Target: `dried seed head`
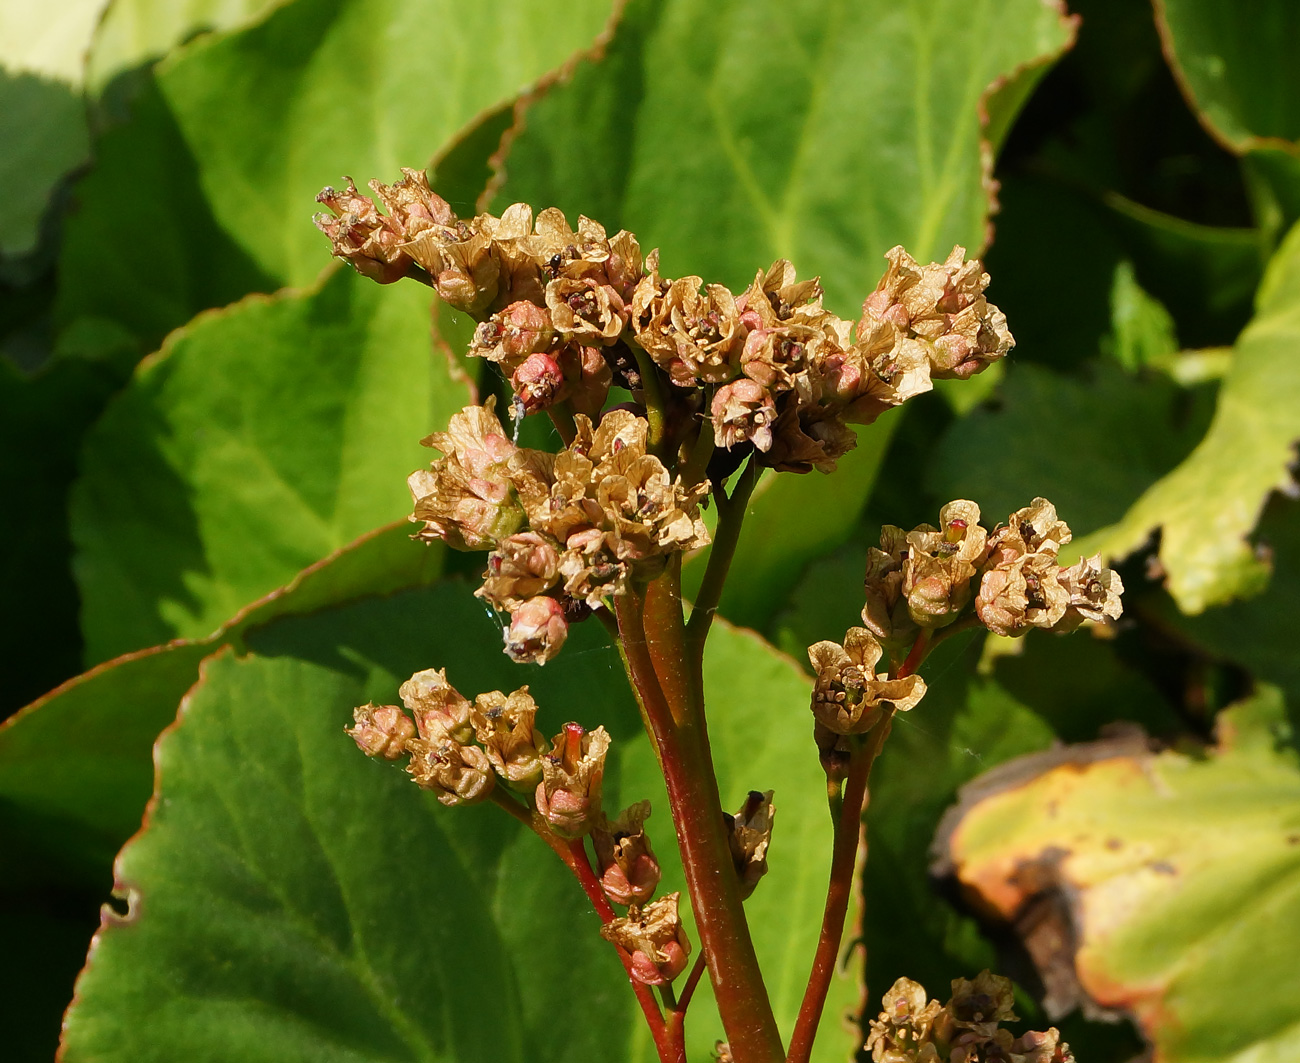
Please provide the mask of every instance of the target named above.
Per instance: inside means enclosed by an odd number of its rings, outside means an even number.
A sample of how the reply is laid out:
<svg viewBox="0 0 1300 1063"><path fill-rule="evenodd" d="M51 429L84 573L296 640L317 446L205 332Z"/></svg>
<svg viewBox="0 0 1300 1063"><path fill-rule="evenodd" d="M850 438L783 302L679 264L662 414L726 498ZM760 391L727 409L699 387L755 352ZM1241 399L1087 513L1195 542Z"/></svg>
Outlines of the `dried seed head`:
<svg viewBox="0 0 1300 1063"><path fill-rule="evenodd" d="M1068 596L1068 604L1065 615L1053 630L1072 631L1085 621L1100 623L1116 620L1122 615L1123 607L1121 598L1124 588L1118 573L1100 565L1100 555L1094 555L1058 572L1058 580Z"/></svg>
<svg viewBox="0 0 1300 1063"><path fill-rule="evenodd" d="M407 740L414 737L416 730L414 723L397 706L376 706L370 704L354 709L354 727L345 730L367 756L395 760L405 754Z"/></svg>
<svg viewBox="0 0 1300 1063"><path fill-rule="evenodd" d="M547 820L554 832L564 838L575 839L590 833L601 817L601 789L605 760L610 744L609 736L602 726L588 733L578 724L569 722L553 741L551 751L542 758L543 779L534 793L538 812Z"/></svg>
<svg viewBox="0 0 1300 1063"><path fill-rule="evenodd" d="M440 539L454 548L464 550L489 549L522 527L529 508L549 496L552 456L518 447L509 440L494 413L494 399L490 398L484 406L470 406L453 416L446 432L432 434L422 442L443 452L444 457L434 462L429 470L418 470L407 479L415 503L411 520L425 524L416 537L425 540Z"/></svg>
<svg viewBox="0 0 1300 1063"><path fill-rule="evenodd" d="M761 453L771 449L773 438L772 425L776 418L776 412L772 397L765 388L751 379L741 378L719 387L710 406L716 446L728 448L750 441Z"/></svg>
<svg viewBox="0 0 1300 1063"><path fill-rule="evenodd" d="M518 608L527 600L543 594L556 585L560 578L559 566L560 548L551 538L529 531L517 533L501 540L489 555L483 586L475 593L498 609L508 611Z"/></svg>
<svg viewBox="0 0 1300 1063"><path fill-rule="evenodd" d="M729 828L728 843L739 881L742 899L750 896L768 869L766 855L770 844L774 819L773 790L764 792L750 791L745 802L735 815L723 814Z"/></svg>
<svg viewBox="0 0 1300 1063"><path fill-rule="evenodd" d="M449 738L460 743L467 743L473 740L470 702L446 681L445 669L428 669L413 674L400 688L399 693L403 703L413 716L421 739L435 741Z"/></svg>
<svg viewBox="0 0 1300 1063"><path fill-rule="evenodd" d="M544 737L534 727L537 707L526 686L508 695L495 691L477 696L472 714L474 732L494 770L514 789L531 792L542 779L541 758L546 747Z"/></svg>
<svg viewBox="0 0 1300 1063"><path fill-rule="evenodd" d="M332 213L319 213L313 218L315 225L331 240L331 254L347 261L362 274L380 283L392 283L409 273L412 260L403 249L404 234L392 221L379 213L373 200L361 194L349 176L346 187L342 192L326 186L315 198Z"/></svg>
<svg viewBox="0 0 1300 1063"><path fill-rule="evenodd" d="M491 764L484 752L476 746L447 739L428 741L412 738L407 744L411 757L407 768L417 785L436 794L440 803L450 806L476 803L488 797L495 783L495 775Z"/></svg>
<svg viewBox="0 0 1300 1063"><path fill-rule="evenodd" d="M670 982L685 969L690 951L690 945L682 925L678 909L680 894L675 892L640 908L632 907L626 917L617 918L601 927L601 935L629 954L632 978L646 985L662 985Z"/></svg>

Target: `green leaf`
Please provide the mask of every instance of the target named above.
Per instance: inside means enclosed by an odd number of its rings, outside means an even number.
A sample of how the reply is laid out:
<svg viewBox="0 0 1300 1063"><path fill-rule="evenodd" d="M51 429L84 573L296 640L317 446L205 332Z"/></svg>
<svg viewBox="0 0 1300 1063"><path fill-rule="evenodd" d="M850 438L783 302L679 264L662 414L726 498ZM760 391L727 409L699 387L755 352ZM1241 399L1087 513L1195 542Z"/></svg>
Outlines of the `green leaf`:
<svg viewBox="0 0 1300 1063"><path fill-rule="evenodd" d="M1293 1058L1300 1049L1300 1014L1293 991L1293 943L1300 931L1300 767L1293 749L1277 749L1284 712L1278 692L1266 688L1253 700L1226 711L1218 720L1218 745L1205 756L1086 747L1008 766L1004 774L984 777L967 792L945 844L960 881L989 909L1009 920L1022 913L1029 898L1060 891L1068 898L1077 950L1072 966L1084 990L1096 1003L1134 1013L1159 1058L1174 1063L1226 1063Z"/></svg>
<svg viewBox="0 0 1300 1063"><path fill-rule="evenodd" d="M1109 557L1122 557L1139 547L1154 529L1161 529L1160 560L1167 574L1167 586L1183 611L1196 614L1211 604L1258 592L1267 580L1269 566L1254 553L1247 539L1270 492L1292 483L1288 469L1300 431L1300 229L1294 228L1272 261L1258 295L1256 315L1237 342L1230 367L1219 394L1215 416L1204 439L1184 462L1146 491L1119 522L1075 544L1082 554L1099 550Z"/></svg>
<svg viewBox="0 0 1300 1063"><path fill-rule="evenodd" d="M290 580L295 573L376 526L399 518L410 509L404 476L429 458L417 441L467 402L467 392L431 348L428 292L415 284L383 290L346 269L335 269L314 290L249 299L175 333L161 353L145 362L87 439L81 479L73 494L72 519L88 661L94 662L175 637L206 637L244 605Z"/></svg>
<svg viewBox="0 0 1300 1063"><path fill-rule="evenodd" d="M107 916L68 1022L64 1058L151 1060L198 1054L220 1058L407 1059L653 1059L622 969L601 939L587 902L543 846L494 808L443 810L391 766L365 761L341 732L353 706L367 699L393 701L397 684L414 669L446 664L451 680L467 693L528 683L541 708L540 728L549 735L568 717L608 727L616 742L606 782L610 807L651 795L657 811L649 824L672 889L680 880L661 782L615 654L595 624L577 628L563 654L544 669L513 667L500 651L499 628L459 583L271 624L248 638L258 656L212 658L181 719L158 747L159 787L148 827L120 857L119 875L132 892L130 917ZM707 665L712 737L724 794L738 805L749 787L776 787L779 812L770 872L748 904L782 1022L788 1031L812 954L822 902L830 833L820 769L807 732L808 681L755 637L718 625ZM836 983L817 1057L829 1063L849 1056L855 1041L837 1032L838 1012L858 1001L851 978ZM706 1054L718 1032L703 989L687 1023L693 1053Z"/></svg>
<svg viewBox="0 0 1300 1063"><path fill-rule="evenodd" d="M347 173L393 181L402 166L424 167L468 122L500 105L594 39L609 11L610 0L576 0L559 19L542 0L512 4L508 18L496 7L443 0L295 0L240 32L203 37L168 57L126 124L106 135L95 169L79 189L83 209L69 222L58 316L63 323L88 313L120 319L152 345L200 310L284 285L309 285L329 259L329 244L311 223L318 191Z"/></svg>
<svg viewBox="0 0 1300 1063"><path fill-rule="evenodd" d="M179 699L196 680L199 661L227 643L241 644L245 633L278 617L300 615L371 594L381 594L429 583L437 577L441 552L411 544L406 521L368 534L295 576L292 581L249 606L206 639L176 641L122 656L84 673L31 704L0 727L0 819L6 835L5 852L14 853L17 838L77 880L98 882L118 849L137 828L154 778L149 750L160 731L174 719Z"/></svg>
<svg viewBox="0 0 1300 1063"><path fill-rule="evenodd" d="M1156 0L1156 15L1166 54L1186 97L1207 130L1227 149L1240 154L1256 147L1281 146L1295 153L1300 138L1300 73L1292 60L1294 43L1300 35L1300 10L1288 0L1257 0L1230 6L1210 0Z"/></svg>
<svg viewBox="0 0 1300 1063"><path fill-rule="evenodd" d="M0 522L0 586L5 587L5 610L0 622L0 718L81 670L77 592L69 570L72 551L67 525L67 493L76 474L76 459L81 440L122 378L111 367L84 358L59 358L31 377L20 374L7 359L0 357L0 495L11 518Z"/></svg>
<svg viewBox="0 0 1300 1063"><path fill-rule="evenodd" d="M1190 394L1163 375L1132 377L1110 361L1099 361L1083 379L1027 363L1012 366L1005 377L997 406L978 409L951 427L933 452L925 478L929 492L944 501L965 497L978 503L989 527L1038 496L1048 497L1077 535L1090 532L1119 520L1154 480L1177 466L1203 436L1211 414L1212 393L1201 390Z"/></svg>
<svg viewBox="0 0 1300 1063"><path fill-rule="evenodd" d="M818 3L795 10L771 0L756 4L676 0L670 4L632 3L603 59L579 65L572 80L553 89L527 110L525 127L511 146L495 208L518 199L634 230L645 249L660 246L667 275L696 274L740 289L777 256L792 259L802 275L820 274L832 309L852 316L883 272L881 255L900 242L920 259L946 255L955 242L977 250L985 244L990 210L983 169L993 153L986 137L1002 135L1031 80L1072 43L1073 23L1042 3ZM832 478L781 476L756 498L732 569L745 578L731 580L720 609L737 623L764 626L810 560L843 541L863 510L897 417L862 432L860 448ZM982 105L995 99L995 129L982 126ZM687 591L700 576L698 563L688 567ZM1020 76L1019 89L993 90Z"/></svg>
<svg viewBox="0 0 1300 1063"><path fill-rule="evenodd" d="M424 583L436 577L441 551L413 548L405 521L369 534L306 571L242 613L211 638L195 642L180 641L121 657L72 680L0 726L0 851L5 852L7 873L0 887L0 907L11 914L13 926L3 928L18 985L6 988L10 1001L23 1002L24 1036L49 1042L47 1051L21 1054L20 1058L46 1058L51 1054L78 969L110 886L112 857L138 827L153 781L152 745L160 730L174 719L178 702L197 678L200 659L228 641L239 644L245 631L276 616L299 614L371 593L382 593Z"/></svg>

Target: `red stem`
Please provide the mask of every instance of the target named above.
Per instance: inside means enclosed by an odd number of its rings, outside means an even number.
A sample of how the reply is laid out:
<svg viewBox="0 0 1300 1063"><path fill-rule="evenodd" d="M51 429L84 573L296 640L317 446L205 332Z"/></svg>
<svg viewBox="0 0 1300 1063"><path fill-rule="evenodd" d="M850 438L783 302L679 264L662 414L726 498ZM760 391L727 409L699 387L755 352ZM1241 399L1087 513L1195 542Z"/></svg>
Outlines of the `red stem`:
<svg viewBox="0 0 1300 1063"><path fill-rule="evenodd" d="M850 758L849 769L841 791L831 797L832 810L835 814L832 856L824 915L807 987L791 1040L786 1063L808 1063L838 956L854 882L854 872L862 824L862 817L870 770L890 730L893 712L891 707L865 737L855 742Z"/></svg>
<svg viewBox="0 0 1300 1063"><path fill-rule="evenodd" d="M891 729L894 711L891 706L863 739L855 741L846 778L840 790L831 794L834 831L830 878L822 925L808 984L791 1041L786 1063L808 1063L838 955L853 887L854 872L870 771ZM896 679L905 678L917 670L932 646L932 631L924 628L918 635L904 662L891 676Z"/></svg>
<svg viewBox="0 0 1300 1063"><path fill-rule="evenodd" d="M614 599L629 675L639 696L664 774L692 907L722 1020L736 1063L776 1063L784 1058L784 1051L750 936L728 843L702 709L696 668L686 673L680 664L665 673L673 693L687 700L670 704L660 683L652 648L683 645L681 610L664 609L658 599L653 611L643 611L641 601L630 594ZM655 594L672 595L671 576ZM655 626L647 631L647 618L653 618Z"/></svg>

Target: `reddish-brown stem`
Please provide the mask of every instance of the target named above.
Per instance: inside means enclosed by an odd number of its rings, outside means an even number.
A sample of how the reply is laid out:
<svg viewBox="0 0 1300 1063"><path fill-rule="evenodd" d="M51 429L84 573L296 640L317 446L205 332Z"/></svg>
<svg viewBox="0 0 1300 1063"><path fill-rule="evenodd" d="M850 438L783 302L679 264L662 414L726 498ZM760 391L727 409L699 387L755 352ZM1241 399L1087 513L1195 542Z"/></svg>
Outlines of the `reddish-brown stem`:
<svg viewBox="0 0 1300 1063"><path fill-rule="evenodd" d="M576 435L576 426L569 402L564 402L547 408L547 413L562 441L566 447L572 443Z"/></svg>
<svg viewBox="0 0 1300 1063"><path fill-rule="evenodd" d="M695 679L695 671L687 654L680 587L681 555L676 554L670 559L667 570L647 587L644 601L643 628L647 636L647 650L654 672L676 725L681 726L689 716L697 715L702 707L699 703L701 692Z"/></svg>
<svg viewBox="0 0 1300 1063"><path fill-rule="evenodd" d="M893 712L890 707L867 735L854 740L847 776L842 786L830 792L834 822L832 856L824 915L807 987L799 1012L786 1059L788 1063L808 1063L838 956L852 891L863 809L871 767L890 730Z"/></svg>
<svg viewBox="0 0 1300 1063"><path fill-rule="evenodd" d="M536 811L528 809L500 788L494 787L491 800L539 836L560 858L575 876L603 925L616 919L616 914L600 886L581 840L567 841L556 836ZM633 976L630 957L624 949L615 946L615 950L624 966L652 1036L662 1063L685 1063L685 1056L678 1052L676 1040L667 1025L652 990Z"/></svg>
<svg viewBox="0 0 1300 1063"><path fill-rule="evenodd" d="M903 663L896 671L894 678L904 678L914 673L928 652L931 645L932 632L928 629L922 629Z"/></svg>
<svg viewBox="0 0 1300 1063"><path fill-rule="evenodd" d="M651 598L656 608L644 611L640 600L626 594L615 601L630 676L645 711L665 778L690 898L724 1027L737 1063L778 1063L785 1055L755 954L727 840L715 773L708 744L698 670L691 661L688 667L662 665L669 689L663 689L652 648L682 646L681 612L663 607L664 598ZM671 597L675 590L671 572L654 594Z"/></svg>
<svg viewBox="0 0 1300 1063"><path fill-rule="evenodd" d="M685 1033L684 1022L687 1008L706 966L702 952L694 964L683 987L681 995L674 1007L667 1011L665 1021L669 1037L680 1052L682 1060L685 1060Z"/></svg>

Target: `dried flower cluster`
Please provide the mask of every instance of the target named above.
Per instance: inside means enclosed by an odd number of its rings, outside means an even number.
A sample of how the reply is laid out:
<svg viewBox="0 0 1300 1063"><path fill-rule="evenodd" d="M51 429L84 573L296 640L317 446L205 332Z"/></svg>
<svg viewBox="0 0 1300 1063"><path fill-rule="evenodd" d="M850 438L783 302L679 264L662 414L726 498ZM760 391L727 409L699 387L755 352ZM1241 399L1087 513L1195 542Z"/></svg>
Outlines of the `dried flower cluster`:
<svg viewBox="0 0 1300 1063"><path fill-rule="evenodd" d="M977 621L997 635L1018 637L1035 628L1069 632L1086 621L1101 622L1117 619L1122 612L1120 577L1093 556L1067 568L1057 564L1058 550L1072 539L1070 530L1047 499L1038 498L989 532L979 524L980 510L973 502L958 499L941 509L938 528L924 524L908 532L886 525L881 534L881 547L868 552L863 621L869 632L893 654L912 643L922 629L939 629L957 621L972 603Z"/></svg>
<svg viewBox="0 0 1300 1063"><path fill-rule="evenodd" d="M883 1008L878 1018L871 1021L866 1048L871 1052L874 1063L1073 1063L1075 1057L1054 1027L1045 1032L1028 1032L1017 1038L999 1024L1015 1020L1011 981L985 970L973 980L959 979L952 982L952 997L942 1008L937 1000L929 1001L922 986L906 978L900 978L882 1000Z"/></svg>
<svg viewBox="0 0 1300 1063"><path fill-rule="evenodd" d="M426 669L413 675L398 691L404 707L367 705L354 710L354 726L347 732L367 755L394 761L408 756L407 770L419 786L434 793L444 805L472 804L490 797L498 777L512 790L528 796L554 833L565 838L584 837L601 822L601 781L610 738L601 726L590 732L570 722L549 744L535 727L537 707L526 686L507 695L495 690L469 701L446 680L445 670Z"/></svg>
<svg viewBox="0 0 1300 1063"><path fill-rule="evenodd" d="M505 632L506 651L515 661L544 663L556 655L567 637L569 620L582 618L608 598L625 592L633 579L646 580L661 572L668 554L708 544L709 536L699 514L699 502L709 489L706 482L687 487L647 450L648 421L624 409L609 410L595 427L587 416L577 415L574 441L557 455L516 446L506 435L489 404L469 407L453 417L447 433L433 433L425 442L445 455L408 479L414 502L413 518L425 524L417 538L442 540L457 548L491 550L480 596L512 618Z"/></svg>
<svg viewBox="0 0 1300 1063"><path fill-rule="evenodd" d="M931 388L933 378L966 378L1003 356L1014 345L1003 314L982 293L990 280L978 261L968 261L958 246L944 263L919 264L899 246L887 253L888 269L854 324L824 309L818 279L798 281L789 261L778 260L739 295L695 277L661 277L657 250L644 255L635 236L623 230L611 238L600 224L582 216L575 233L560 210L513 204L499 217L486 213L460 220L419 171L408 169L394 185L369 184L385 213L349 179L345 190L324 189L317 199L330 210L315 219L338 255L383 284L411 274L429 282L447 303L481 320L469 352L495 362L512 385L517 407L529 414L567 401L570 410L597 419L612 383L623 386L642 402L649 372L662 380L674 437L664 454L674 454L702 418L711 422L713 445L744 454L757 451L761 464L788 471L829 470L857 441L848 424L871 424L881 412Z"/></svg>

